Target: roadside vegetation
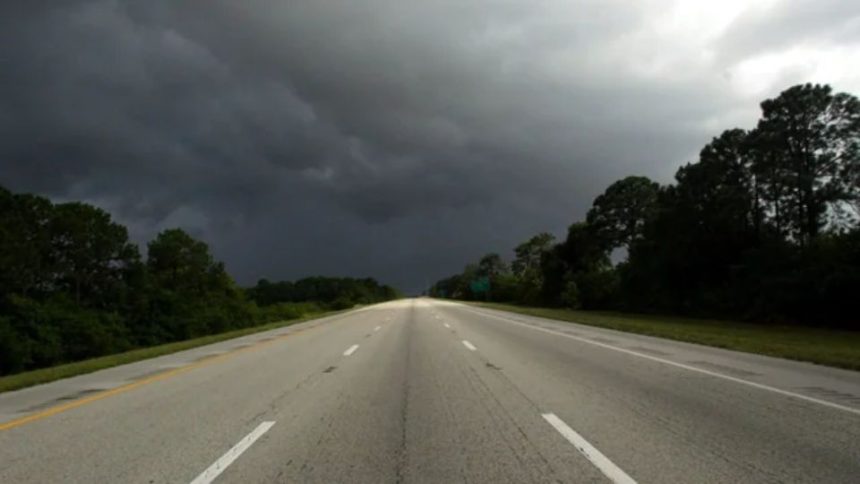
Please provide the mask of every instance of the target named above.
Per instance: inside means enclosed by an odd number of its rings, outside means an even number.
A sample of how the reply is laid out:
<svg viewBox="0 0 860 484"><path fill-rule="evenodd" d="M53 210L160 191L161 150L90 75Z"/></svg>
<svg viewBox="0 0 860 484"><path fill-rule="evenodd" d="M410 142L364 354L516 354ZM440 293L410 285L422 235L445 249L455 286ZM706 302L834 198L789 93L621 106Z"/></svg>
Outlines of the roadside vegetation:
<svg viewBox="0 0 860 484"><path fill-rule="evenodd" d="M703 147L697 160L678 169L673 184L662 185L640 176L630 176L613 183L595 199L584 220L573 223L559 242L550 232L537 234L514 248L511 262L493 252L429 288L433 297L559 308L673 315L721 320L705 324L691 320L649 319L558 311L557 315L618 326L627 330L658 331L667 336L851 367L856 367L857 338L836 331L831 338L807 328L860 331L860 102L854 95L833 92L828 85L796 85L761 103L762 116L753 130L729 129ZM750 334L730 344L733 334ZM725 322L738 319L751 325ZM808 336L810 349L801 348Z"/></svg>
<svg viewBox="0 0 860 484"><path fill-rule="evenodd" d="M477 306L534 316L570 322L728 349L772 356L855 370L860 370L860 332L825 329L795 325L765 325L723 320L715 320L604 311L588 311L559 308L545 308L521 306L509 304L473 302Z"/></svg>
<svg viewBox="0 0 860 484"><path fill-rule="evenodd" d="M181 341L154 346L146 347L111 355L94 358L0 377L0 393L19 389L117 366L157 357L256 333L270 330L336 314L342 311L327 311L316 313L309 313L297 319L279 321Z"/></svg>
<svg viewBox="0 0 860 484"><path fill-rule="evenodd" d="M0 376L111 355L117 356L46 371L44 375L80 373L79 369L112 366L115 361L167 351L180 341L193 345L202 337L255 331L269 323L295 320L323 312L397 298L397 291L372 279L314 277L292 282L270 282L262 279L253 289L239 288L221 262L215 260L207 244L178 229L164 230L148 243L146 259L129 239L127 228L113 221L107 212L91 205L75 202L55 204L43 197L27 194L14 194L0 187Z"/></svg>

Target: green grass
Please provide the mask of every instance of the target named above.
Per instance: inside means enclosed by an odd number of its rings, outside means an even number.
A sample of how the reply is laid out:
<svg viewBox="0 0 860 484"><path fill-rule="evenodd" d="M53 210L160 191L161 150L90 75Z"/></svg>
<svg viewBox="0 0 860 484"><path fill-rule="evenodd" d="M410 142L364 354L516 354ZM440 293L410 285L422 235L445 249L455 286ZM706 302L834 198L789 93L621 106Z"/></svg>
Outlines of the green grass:
<svg viewBox="0 0 860 484"><path fill-rule="evenodd" d="M794 326L761 325L732 321L700 319L597 311L585 311L530 307L492 303L470 303L478 306L628 332L648 335L746 352L755 353L855 370L860 370L860 332L853 332Z"/></svg>
<svg viewBox="0 0 860 484"><path fill-rule="evenodd" d="M297 319L275 322L192 339L132 350L127 352L104 356L86 360L0 377L0 393L6 392L70 377L93 372L104 369L177 352L226 340L282 327L347 311L332 311L309 314Z"/></svg>

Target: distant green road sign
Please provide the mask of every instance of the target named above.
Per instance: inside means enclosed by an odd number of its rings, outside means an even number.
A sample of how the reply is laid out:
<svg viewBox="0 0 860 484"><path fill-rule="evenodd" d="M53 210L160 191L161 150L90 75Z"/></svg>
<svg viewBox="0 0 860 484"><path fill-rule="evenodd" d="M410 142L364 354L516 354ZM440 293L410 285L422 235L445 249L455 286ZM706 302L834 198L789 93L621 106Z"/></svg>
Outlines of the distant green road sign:
<svg viewBox="0 0 860 484"><path fill-rule="evenodd" d="M476 294L484 293L490 291L490 282L488 277L482 277L471 281L470 286L471 291Z"/></svg>

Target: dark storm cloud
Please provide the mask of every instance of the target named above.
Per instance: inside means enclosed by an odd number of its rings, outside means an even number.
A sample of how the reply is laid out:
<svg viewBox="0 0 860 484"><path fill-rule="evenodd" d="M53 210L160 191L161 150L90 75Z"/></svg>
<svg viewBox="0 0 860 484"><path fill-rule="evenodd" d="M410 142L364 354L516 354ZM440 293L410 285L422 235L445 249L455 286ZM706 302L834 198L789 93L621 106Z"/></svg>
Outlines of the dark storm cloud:
<svg viewBox="0 0 860 484"><path fill-rule="evenodd" d="M668 7L653 3L601 2L287 2L270 0L142 1L82 0L0 6L0 182L13 190L38 192L59 200L84 199L109 209L143 241L164 227L179 225L208 240L243 283L260 277L285 278L315 273L371 275L413 290L489 250L505 251L540 229L560 232L586 210L592 198L614 179L636 172L667 181L678 164L690 158L724 121L749 120L747 105L740 108L724 73L747 54L784 46L792 38L768 22L768 9L745 15L712 43L722 46L719 65L703 65L678 32L662 35L660 17ZM812 36L829 16L814 16L810 26L781 3L771 13ZM842 32L850 38L850 8L841 3ZM773 33L760 45L750 39L755 29Z"/></svg>

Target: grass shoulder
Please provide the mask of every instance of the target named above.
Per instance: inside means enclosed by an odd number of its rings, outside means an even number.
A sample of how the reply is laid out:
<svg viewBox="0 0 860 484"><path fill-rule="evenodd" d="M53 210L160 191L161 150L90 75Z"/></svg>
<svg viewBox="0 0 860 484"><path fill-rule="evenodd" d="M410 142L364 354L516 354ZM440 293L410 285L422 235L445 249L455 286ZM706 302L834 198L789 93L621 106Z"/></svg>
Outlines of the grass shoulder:
<svg viewBox="0 0 860 484"><path fill-rule="evenodd" d="M206 336L149 347L141 348L121 353L94 358L0 377L0 393L16 390L113 367L174 353L227 340L320 318L352 310L347 309L339 311L331 311L309 314L300 318L269 323Z"/></svg>
<svg viewBox="0 0 860 484"><path fill-rule="evenodd" d="M860 370L860 332L843 331L799 326L765 325L722 320L701 319L613 312L574 310L520 306L508 304L469 302L477 306L605 328L740 351L784 358L855 370Z"/></svg>

